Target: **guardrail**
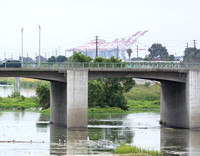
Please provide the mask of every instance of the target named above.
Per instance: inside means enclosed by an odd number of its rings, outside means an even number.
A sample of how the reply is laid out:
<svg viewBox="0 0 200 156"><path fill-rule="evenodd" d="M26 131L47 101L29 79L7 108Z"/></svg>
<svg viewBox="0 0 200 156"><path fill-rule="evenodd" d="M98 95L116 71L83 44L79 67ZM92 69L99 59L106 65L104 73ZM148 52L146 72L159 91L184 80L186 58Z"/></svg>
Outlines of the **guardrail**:
<svg viewBox="0 0 200 156"><path fill-rule="evenodd" d="M21 68L57 68L61 69L70 68L124 68L143 69L200 69L200 63L195 63L171 62L137 62L119 63L83 63L71 62L57 63L53 62L55 63L41 63L39 67L38 63L23 63L21 64ZM11 65L13 63L6 63L0 68L19 68L19 66L15 66Z"/></svg>

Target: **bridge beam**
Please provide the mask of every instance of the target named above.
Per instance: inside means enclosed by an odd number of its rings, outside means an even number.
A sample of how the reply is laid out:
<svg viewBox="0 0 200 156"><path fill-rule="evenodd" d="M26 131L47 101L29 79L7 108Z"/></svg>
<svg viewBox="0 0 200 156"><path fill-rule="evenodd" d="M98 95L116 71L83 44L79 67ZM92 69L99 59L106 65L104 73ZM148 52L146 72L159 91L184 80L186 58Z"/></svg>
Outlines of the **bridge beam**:
<svg viewBox="0 0 200 156"><path fill-rule="evenodd" d="M67 126L67 88L67 84L63 82L51 81L50 96L50 123L51 123L58 126Z"/></svg>
<svg viewBox="0 0 200 156"><path fill-rule="evenodd" d="M87 128L88 120L88 71L86 70L67 70L67 127L70 128Z"/></svg>

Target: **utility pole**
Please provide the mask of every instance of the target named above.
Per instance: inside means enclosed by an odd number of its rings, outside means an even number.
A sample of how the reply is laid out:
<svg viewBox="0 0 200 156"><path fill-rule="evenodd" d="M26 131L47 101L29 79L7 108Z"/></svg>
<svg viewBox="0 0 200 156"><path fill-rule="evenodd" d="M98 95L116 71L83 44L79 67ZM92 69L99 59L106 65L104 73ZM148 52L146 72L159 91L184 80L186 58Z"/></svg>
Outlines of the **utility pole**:
<svg viewBox="0 0 200 156"><path fill-rule="evenodd" d="M188 41L186 44L186 48L188 48Z"/></svg>
<svg viewBox="0 0 200 156"><path fill-rule="evenodd" d="M98 55L98 36L96 36L96 58Z"/></svg>
<svg viewBox="0 0 200 156"><path fill-rule="evenodd" d="M194 41L194 48L196 48L196 40L192 40Z"/></svg>
<svg viewBox="0 0 200 156"><path fill-rule="evenodd" d="M160 56L162 62L162 46L161 48L161 58Z"/></svg>
<svg viewBox="0 0 200 156"><path fill-rule="evenodd" d="M137 46L137 61L138 59L138 44Z"/></svg>
<svg viewBox="0 0 200 156"><path fill-rule="evenodd" d="M41 42L41 27L42 26L38 25L39 29L39 60L38 64L40 68L40 62L41 64L40 59L40 54Z"/></svg>
<svg viewBox="0 0 200 156"><path fill-rule="evenodd" d="M22 52L21 62L23 65L23 32L24 28L22 28L21 31L21 54Z"/></svg>
<svg viewBox="0 0 200 156"><path fill-rule="evenodd" d="M196 40L192 40L194 41L194 51L195 63L196 61Z"/></svg>

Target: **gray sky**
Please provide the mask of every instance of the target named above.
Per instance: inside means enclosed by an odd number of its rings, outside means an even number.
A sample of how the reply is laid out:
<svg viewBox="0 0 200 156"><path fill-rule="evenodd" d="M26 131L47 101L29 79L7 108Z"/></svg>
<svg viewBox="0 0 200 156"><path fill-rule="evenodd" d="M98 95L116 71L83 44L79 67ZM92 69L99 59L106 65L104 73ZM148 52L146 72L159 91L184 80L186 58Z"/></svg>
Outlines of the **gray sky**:
<svg viewBox="0 0 200 156"><path fill-rule="evenodd" d="M60 54L64 54L65 49L72 48L83 44L95 38L95 36L99 36L100 39L111 40L118 38L129 36L138 31L150 30L145 35L138 40L139 44L139 48L143 48L147 49L154 43L160 43L167 48L170 54L183 55L183 52L186 46L186 42L188 42L189 46L193 46L193 39L197 40L197 47L199 47L200 39L200 21L198 17L200 14L200 0L0 0L0 18L1 22L0 29L0 58L4 59L5 51L7 59L12 56L17 59L21 53L21 29L24 28L24 56L30 55L29 56L34 57L36 52L38 53L38 37L39 32L38 23L41 27L41 53L44 57L44 52L47 52L47 56L60 47ZM143 56L149 52L147 51L140 51L139 56ZM136 56L135 50L132 56ZM134 50L135 46L132 47Z"/></svg>

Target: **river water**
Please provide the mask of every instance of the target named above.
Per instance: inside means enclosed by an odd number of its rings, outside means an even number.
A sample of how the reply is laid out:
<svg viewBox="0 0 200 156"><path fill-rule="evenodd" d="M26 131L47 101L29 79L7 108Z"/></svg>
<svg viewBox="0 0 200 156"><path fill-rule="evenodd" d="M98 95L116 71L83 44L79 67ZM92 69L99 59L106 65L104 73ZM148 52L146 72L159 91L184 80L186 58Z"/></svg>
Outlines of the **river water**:
<svg viewBox="0 0 200 156"><path fill-rule="evenodd" d="M166 155L183 155L200 156L200 131L194 131L183 129L161 128L159 124L160 114L158 113L144 113L122 114L89 114L88 118L89 120L87 130L71 130L55 126L49 124L49 117L41 115L39 112L29 111L4 111L0 110L0 155L22 156L27 155L34 155L38 156L76 154L109 154L113 153L114 149L120 145L120 143L124 143L137 146L148 149L160 150ZM5 97L9 95L13 92L13 86L0 86L0 96ZM26 97L35 96L35 89L25 89L21 88L21 94Z"/></svg>
<svg viewBox="0 0 200 156"><path fill-rule="evenodd" d="M49 124L49 117L41 115L39 112L23 111L16 112L10 111L0 111L0 155L12 156L31 155L41 156L52 155L79 154L109 154L113 153L113 150L121 144L119 143L124 143L137 146L148 149L160 150L167 154L164 155L200 155L200 131L195 131L167 128L161 128L158 123L160 114L154 113L144 113L122 114L115 114L93 115L89 114L88 130L79 130L81 129L71 130L55 126Z"/></svg>

